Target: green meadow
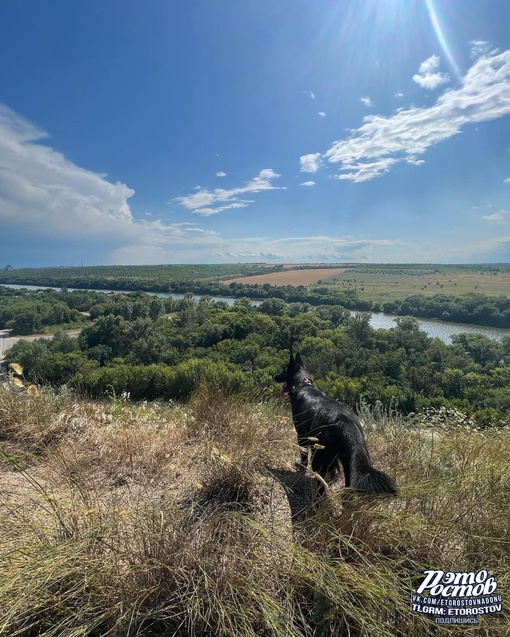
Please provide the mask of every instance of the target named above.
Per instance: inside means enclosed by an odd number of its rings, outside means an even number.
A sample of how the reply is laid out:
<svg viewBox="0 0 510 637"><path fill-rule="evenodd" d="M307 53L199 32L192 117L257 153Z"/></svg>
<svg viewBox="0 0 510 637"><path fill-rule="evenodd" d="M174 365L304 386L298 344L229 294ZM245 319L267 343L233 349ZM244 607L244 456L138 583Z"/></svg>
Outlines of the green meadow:
<svg viewBox="0 0 510 637"><path fill-rule="evenodd" d="M385 266L375 265L371 267L363 266L349 267L345 272L325 279L314 287L326 287L343 292L354 290L361 299L382 303L400 300L412 295L432 296L438 294L459 296L471 292L492 296L510 296L510 266L506 265L487 266L403 265Z"/></svg>

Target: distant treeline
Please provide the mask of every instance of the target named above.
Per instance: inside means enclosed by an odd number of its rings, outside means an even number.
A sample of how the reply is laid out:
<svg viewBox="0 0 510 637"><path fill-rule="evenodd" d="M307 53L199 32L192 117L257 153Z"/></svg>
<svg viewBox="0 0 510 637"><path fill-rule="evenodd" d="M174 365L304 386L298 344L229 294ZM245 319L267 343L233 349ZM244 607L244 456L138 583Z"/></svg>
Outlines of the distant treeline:
<svg viewBox="0 0 510 637"><path fill-rule="evenodd" d="M451 264L447 265L443 264L374 264L358 264L351 266L359 273L372 273L398 275L410 275L421 276L445 273L449 274L460 273L493 274L506 273L510 272L510 264Z"/></svg>
<svg viewBox="0 0 510 637"><path fill-rule="evenodd" d="M22 303L63 304L71 311L88 312L80 338L71 338L62 330L51 340L20 341L6 353L6 361L22 364L27 381L58 386L65 384L90 396L129 394L133 399L187 400L202 382L227 394L242 393L262 399L279 394L272 377L287 359L290 344L301 351L319 387L331 395L353 406L363 402L409 413L428 407L458 408L471 414L478 424L488 426L510 420L510 335L499 342L480 335L464 334L453 337L453 346L428 337L413 318L399 318L395 329L375 330L369 326L370 314L352 315L338 304L314 307L304 303L286 303L280 299L267 299L257 308L246 300L239 300L233 306L206 298L196 301L189 294L181 301L140 294L106 296L95 291L21 293ZM29 301L32 295L41 296L38 301ZM10 307L9 296L0 299Z"/></svg>
<svg viewBox="0 0 510 637"><path fill-rule="evenodd" d="M222 280L242 276L258 275L283 270L283 265L270 266L263 264L198 264L192 265L120 265L73 267L26 268L4 270L0 272L0 283L12 283L58 287L70 287L107 289L111 287L115 289L148 289L156 291L167 291L158 287L147 288L147 286L164 286L170 281L175 282L209 280ZM125 284L128 288L121 288Z"/></svg>
<svg viewBox="0 0 510 637"><path fill-rule="evenodd" d="M412 295L401 301L386 302L382 306L383 311L387 313L424 318L432 318L459 323L477 324L505 328L510 328L510 298L506 296L494 297L476 293L471 293L457 296L439 294L429 297L422 295Z"/></svg>

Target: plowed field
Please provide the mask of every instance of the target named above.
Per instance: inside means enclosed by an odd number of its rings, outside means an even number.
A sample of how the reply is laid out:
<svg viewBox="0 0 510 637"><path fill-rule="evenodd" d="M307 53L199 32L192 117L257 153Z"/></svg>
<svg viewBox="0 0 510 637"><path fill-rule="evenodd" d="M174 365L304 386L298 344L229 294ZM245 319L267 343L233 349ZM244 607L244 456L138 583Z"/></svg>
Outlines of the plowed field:
<svg viewBox="0 0 510 637"><path fill-rule="evenodd" d="M288 285L297 286L301 285L306 286L316 283L320 280L325 279L344 272L347 268L315 268L313 269L285 270L285 271L253 276L233 278L223 282L226 286L233 282L247 284L263 284L267 283L271 285Z"/></svg>

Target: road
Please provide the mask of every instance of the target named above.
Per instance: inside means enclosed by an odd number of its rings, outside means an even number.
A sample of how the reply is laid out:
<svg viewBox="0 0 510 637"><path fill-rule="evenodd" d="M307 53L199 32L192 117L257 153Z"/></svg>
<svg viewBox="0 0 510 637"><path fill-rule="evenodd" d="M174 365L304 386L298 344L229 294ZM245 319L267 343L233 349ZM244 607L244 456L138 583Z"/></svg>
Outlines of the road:
<svg viewBox="0 0 510 637"><path fill-rule="evenodd" d="M4 352L20 340L30 340L28 341L39 339L49 339L53 338L53 334L37 334L22 336L10 336L10 330L0 330L0 364L4 359ZM66 331L67 334L72 337L76 337L81 333L81 328L77 328Z"/></svg>

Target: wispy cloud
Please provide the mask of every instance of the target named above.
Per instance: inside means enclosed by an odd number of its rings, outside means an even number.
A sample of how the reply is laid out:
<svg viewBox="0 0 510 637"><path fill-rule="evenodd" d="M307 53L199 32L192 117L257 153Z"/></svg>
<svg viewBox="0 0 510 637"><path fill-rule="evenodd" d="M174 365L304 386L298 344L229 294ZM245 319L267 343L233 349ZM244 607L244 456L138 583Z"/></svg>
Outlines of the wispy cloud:
<svg viewBox="0 0 510 637"><path fill-rule="evenodd" d="M400 98L404 97L404 94L400 92L397 92L395 95L396 98Z"/></svg>
<svg viewBox="0 0 510 637"><path fill-rule="evenodd" d="M392 166L397 163L398 160L393 158L383 158L376 161L356 164L346 164L345 168L351 171L344 174L337 175L336 178L340 180L348 180L356 182L360 182L370 180L389 171Z"/></svg>
<svg viewBox="0 0 510 637"><path fill-rule="evenodd" d="M117 251L114 257L114 262L127 263L203 262L207 256L207 262L243 261L315 262L364 261L371 260L382 262L393 260L400 249L405 250L406 261L410 261L412 256L416 256L416 245L406 244L397 240L375 239L354 240L348 237L342 238L325 235L300 236L274 239L263 236L224 239L220 235L210 236L198 236L195 242L174 242L170 248L160 243L153 246L128 246ZM422 252L430 256L430 248Z"/></svg>
<svg viewBox="0 0 510 637"><path fill-rule="evenodd" d="M272 240L262 237L247 238L232 242L229 249L224 249L216 253L217 256L245 260L287 260L295 262L301 262L322 261L327 262L350 261L364 261L375 255L382 260L387 259L390 254L394 253L395 248L406 245L397 240L373 239L355 240L351 238L342 238L325 235L312 235L283 238ZM245 249L246 245L250 245L250 249ZM409 246L410 252L413 247Z"/></svg>
<svg viewBox="0 0 510 637"><path fill-rule="evenodd" d="M155 231L145 237L144 241L122 247L113 254L111 261L115 263L192 263L236 261L325 262L423 262L488 262L492 260L506 261L510 252L510 236L500 236L496 239L481 239L475 242L466 242L460 245L450 243L406 242L394 239L338 237L325 235L302 236L277 239L262 236L235 238L226 238L196 227L194 236L189 233L194 227L176 225L175 232L180 230L184 233L182 237L162 237Z"/></svg>
<svg viewBox="0 0 510 637"><path fill-rule="evenodd" d="M301 172L314 173L318 171L322 164L321 153L315 153L301 156L300 160L301 168Z"/></svg>
<svg viewBox="0 0 510 637"><path fill-rule="evenodd" d="M407 242L392 238L385 239L368 237L357 239L347 236L343 237L318 235L290 237L271 240L266 237L254 237L227 241L217 238L218 244L222 246L215 253L230 254L230 258L249 260L271 260L260 257L261 254L274 255L279 261L296 262L396 262L404 263L415 262L441 262L448 263L471 262L488 262L492 260L507 260L510 253L510 236L499 236L495 239L481 238L472 242L467 241L461 244L453 244L449 241L425 242Z"/></svg>
<svg viewBox="0 0 510 637"><path fill-rule="evenodd" d="M484 55L488 55L493 47L490 42L486 41L478 40L474 40L469 44L471 44L470 55L473 60Z"/></svg>
<svg viewBox="0 0 510 637"><path fill-rule="evenodd" d="M228 175L224 172L220 171L216 173L216 176L219 177L224 177Z"/></svg>
<svg viewBox="0 0 510 637"><path fill-rule="evenodd" d="M366 96L359 99L367 108L372 108L374 105L370 97Z"/></svg>
<svg viewBox="0 0 510 637"><path fill-rule="evenodd" d="M324 154L318 153L301 156L301 171L305 165L315 169L307 172L315 172L324 160L340 165L341 174L337 178L359 182L371 179L383 174L396 164L403 161L413 164L423 163L422 155L431 147L460 133L463 127L469 124L496 119L510 114L510 49L499 54L479 58L467 72L460 88L446 90L431 107L402 109L389 117L375 115L365 116L362 126L352 131L349 138L337 141Z"/></svg>
<svg viewBox="0 0 510 637"><path fill-rule="evenodd" d="M504 183L506 183L510 184L510 178L506 178L504 181Z"/></svg>
<svg viewBox="0 0 510 637"><path fill-rule="evenodd" d="M318 112L318 115L321 117L326 117L326 112Z"/></svg>
<svg viewBox="0 0 510 637"><path fill-rule="evenodd" d="M506 214L504 211L502 211L488 215L482 216L482 219L492 224L504 224L505 222Z"/></svg>
<svg viewBox="0 0 510 637"><path fill-rule="evenodd" d="M314 186L316 182L312 181L305 181L307 182L303 182L299 185L309 187Z"/></svg>
<svg viewBox="0 0 510 637"><path fill-rule="evenodd" d="M286 255L277 253L269 252L252 252L248 251L236 252L227 251L225 252L217 252L216 255L223 258L231 258L249 260L272 261L284 259Z"/></svg>
<svg viewBox="0 0 510 637"><path fill-rule="evenodd" d="M315 94L311 91L303 91L304 94L308 95L311 99L315 100L316 98Z"/></svg>
<svg viewBox="0 0 510 637"><path fill-rule="evenodd" d="M414 81L421 86L429 90L433 90L439 86L450 81L448 74L439 72L437 71L440 61L440 56L433 55L420 64L419 72L413 76L413 81Z"/></svg>
<svg viewBox="0 0 510 637"><path fill-rule="evenodd" d="M500 237L496 239L484 239L471 243L467 242L461 246L449 243L406 242L393 238L385 239L368 237L359 239L318 234L309 236L302 236L273 239L266 237L246 237L242 239L226 239L219 237L209 239L212 243L216 242L217 248L213 255L220 261L230 260L253 261L308 262L398 262L402 263L417 262L487 262L494 258L501 260L510 249L510 237Z"/></svg>
<svg viewBox="0 0 510 637"><path fill-rule="evenodd" d="M294 261L327 261L331 262L346 261L363 261L374 258L384 261L398 247L403 247L405 244L398 240L386 239L356 239L323 235L290 237L270 242L267 247L272 251L285 254L287 259Z"/></svg>
<svg viewBox="0 0 510 637"><path fill-rule="evenodd" d="M286 188L273 185L272 180L281 176L271 169L264 169L255 177L243 186L229 190L223 189L219 189L209 190L204 188L200 188L193 194L183 197L179 197L174 199L177 203L193 213L209 216L210 215L217 214L226 210L246 207L249 203L254 203L254 199L241 199L238 195L254 194L264 191L285 189Z"/></svg>

